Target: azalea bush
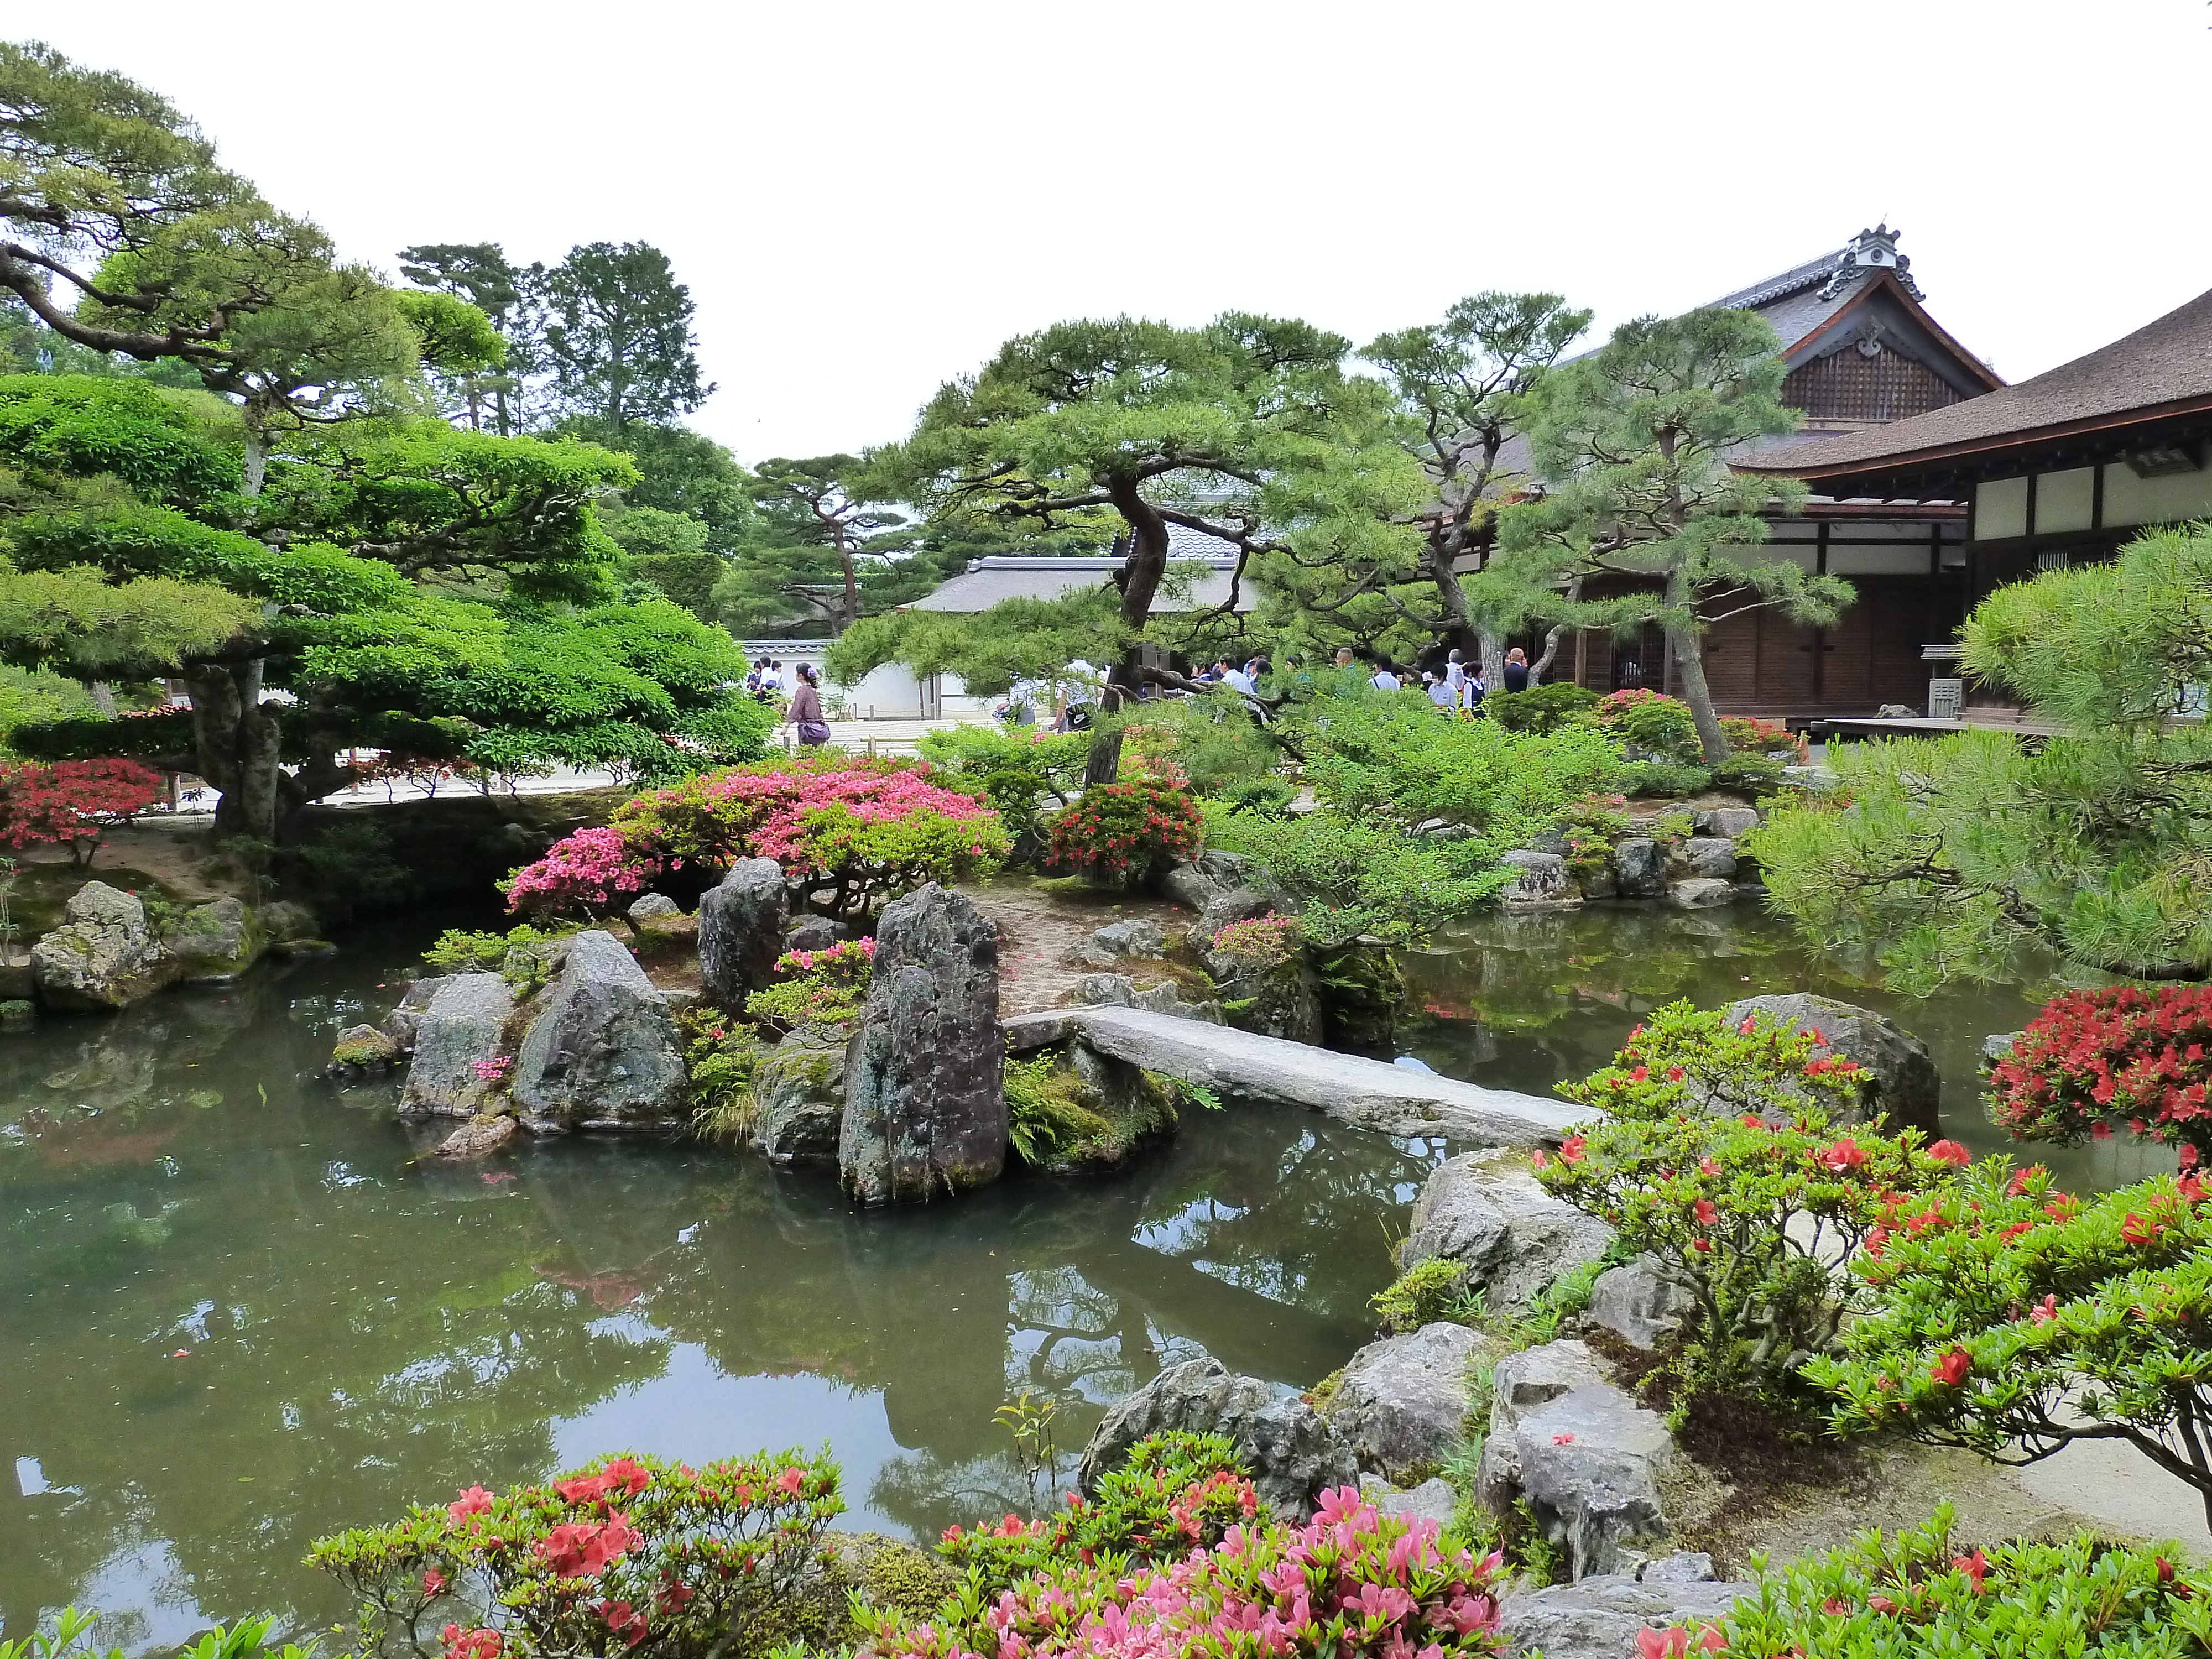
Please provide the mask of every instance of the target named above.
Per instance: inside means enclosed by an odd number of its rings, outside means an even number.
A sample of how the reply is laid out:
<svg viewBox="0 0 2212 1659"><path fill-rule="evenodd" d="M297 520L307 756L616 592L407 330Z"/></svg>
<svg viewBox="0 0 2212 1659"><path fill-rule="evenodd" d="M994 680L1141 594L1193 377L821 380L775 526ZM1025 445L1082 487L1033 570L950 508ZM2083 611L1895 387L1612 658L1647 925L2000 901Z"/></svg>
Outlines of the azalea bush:
<svg viewBox="0 0 2212 1659"><path fill-rule="evenodd" d="M1765 757L1784 762L1804 763L1809 759L1809 742L1802 733L1791 733L1785 722L1753 716L1722 716L1719 723L1733 754Z"/></svg>
<svg viewBox="0 0 2212 1659"><path fill-rule="evenodd" d="M863 1659L1032 1659L1032 1656L1139 1659L1144 1656L1269 1654L1289 1659L1359 1659L1360 1656L1448 1659L1498 1652L1498 1559L1443 1547L1436 1522L1382 1516L1352 1487L1323 1492L1315 1519L1305 1526L1256 1521L1232 1523L1212 1547L1194 1548L1176 1559L1139 1565L1110 1551L1089 1562L1061 1557L994 1595L975 1581L926 1622L863 1613Z"/></svg>
<svg viewBox="0 0 2212 1659"><path fill-rule="evenodd" d="M2017 1139L2073 1143L2111 1135L2115 1123L2124 1123L2132 1133L2204 1152L2212 1149L2212 1105L2206 1099L2212 1076L2212 985L2068 992L2047 1004L1992 1069L1989 1105L1991 1119Z"/></svg>
<svg viewBox="0 0 2212 1659"><path fill-rule="evenodd" d="M507 886L511 908L555 911L612 901L598 894L635 893L663 871L722 870L746 856L774 859L816 906L834 915L849 915L933 880L949 884L988 874L1005 859L1010 843L998 815L971 794L933 782L929 768L906 762L828 756L737 768L686 779L674 787L635 797L617 808L605 829L580 830L556 844L544 858L517 872Z"/></svg>
<svg viewBox="0 0 2212 1659"><path fill-rule="evenodd" d="M1225 957L1247 971L1264 971L1288 962L1297 954L1304 937L1300 919L1270 912L1257 917L1224 926L1212 935L1212 950L1216 956Z"/></svg>
<svg viewBox="0 0 2212 1659"><path fill-rule="evenodd" d="M1820 1036L1756 1014L1735 1024L1681 1001L1656 1012L1607 1067L1559 1091L1608 1115L1533 1161L1547 1189L1612 1225L1627 1250L1652 1255L1694 1293L1679 1371L1698 1394L1751 1386L1780 1405L1803 1399L1795 1374L1808 1357L1832 1348L1845 1320L1867 1300L1843 1264L1894 1224L1906 1197L1946 1185L1969 1155L1956 1143L1833 1127L1858 1097L1861 1074L1854 1063L1817 1052Z"/></svg>
<svg viewBox="0 0 2212 1659"><path fill-rule="evenodd" d="M361 1652L375 1653L394 1644L428 1652L427 1632L435 1630L446 1659L531 1659L531 1656L650 1656L652 1659L701 1659L726 1650L732 1626L746 1613L791 1592L818 1552L823 1532L843 1508L836 1463L789 1452L717 1462L699 1468L648 1457L614 1456L544 1485L525 1484L498 1493L471 1486L448 1504L415 1507L403 1521L318 1540L309 1560L343 1583L361 1605Z"/></svg>
<svg viewBox="0 0 2212 1659"><path fill-rule="evenodd" d="M1832 1396L1832 1421L1840 1433L1901 1431L1931 1443L1965 1447L2003 1462L2033 1462L2078 1439L2124 1439L2199 1492L2212 1518L2212 1207L2194 1167L2087 1200L2057 1190L2041 1165L2016 1170L1991 1159L1948 1187L1903 1202L1852 1265L1872 1305L1847 1331L1839 1352L1808 1366L1806 1378Z"/></svg>
<svg viewBox="0 0 2212 1659"><path fill-rule="evenodd" d="M1599 702L1592 714L1600 724L1637 748L1657 758L1694 763L1702 753L1693 717L1686 702L1649 690L1638 688L1614 692Z"/></svg>
<svg viewBox="0 0 2212 1659"><path fill-rule="evenodd" d="M61 761L0 767L0 843L18 850L38 843L68 846L75 866L87 867L109 830L127 823L165 797L162 774L137 760L112 758Z"/></svg>
<svg viewBox="0 0 2212 1659"><path fill-rule="evenodd" d="M1409 943L1486 904L1516 876L1480 839L1447 840L1410 835L1374 817L1327 810L1274 819L1208 805L1206 843L1253 857L1301 903L1302 930L1307 945L1325 951L1368 934L1394 944Z"/></svg>
<svg viewBox="0 0 2212 1659"><path fill-rule="evenodd" d="M1510 731L1546 734L1558 732L1590 714L1600 700L1598 694L1565 680L1533 686L1521 692L1492 690L1484 698L1480 711L1489 719Z"/></svg>
<svg viewBox="0 0 2212 1659"><path fill-rule="evenodd" d="M976 1569L990 1584L1006 1584L1028 1575L1109 1553L1138 1565L1178 1558L1191 1550L1219 1545L1230 1528L1270 1518L1231 1443L1223 1437L1172 1431L1140 1439L1122 1467L1102 1476L1094 1498L1069 1492L1063 1510L1028 1522L1009 1514L999 1525L947 1528L937 1549L957 1567Z"/></svg>
<svg viewBox="0 0 2212 1659"><path fill-rule="evenodd" d="M1109 884L1139 884L1158 869L1196 858L1203 846L1203 821L1196 801L1187 788L1150 780L1092 785L1077 801L1051 819L1049 826L1049 862Z"/></svg>
<svg viewBox="0 0 2212 1659"><path fill-rule="evenodd" d="M744 1009L750 1018L787 1031L803 1025L833 1026L848 1024L858 1018L871 983L875 940L865 939L841 942L822 951L794 951L783 953L773 966L778 981L749 996Z"/></svg>
<svg viewBox="0 0 2212 1659"><path fill-rule="evenodd" d="M2109 1656L2112 1659L2199 1659L2212 1645L2212 1578L2189 1570L2177 1550L2119 1547L2083 1534L2063 1543L2024 1540L1983 1547L1953 1535L1953 1511L1943 1504L1926 1527L1902 1534L1866 1533L1839 1548L1764 1575L1757 1595L1745 1598L1722 1620L1643 1635L1638 1659L1716 1652L1741 1659L1950 1659L1954 1656Z"/></svg>
<svg viewBox="0 0 2212 1659"><path fill-rule="evenodd" d="M624 904L644 890L656 872L653 863L633 851L620 831L605 826L578 830L554 844L542 859L521 868L498 886L507 896L508 911L547 915L599 915Z"/></svg>
<svg viewBox="0 0 2212 1659"><path fill-rule="evenodd" d="M1080 793L1091 741L1088 733L1023 729L1007 731L981 725L965 725L925 732L917 745L919 754L949 786L976 794L996 811L1012 835L1042 835L1041 817L1063 807Z"/></svg>

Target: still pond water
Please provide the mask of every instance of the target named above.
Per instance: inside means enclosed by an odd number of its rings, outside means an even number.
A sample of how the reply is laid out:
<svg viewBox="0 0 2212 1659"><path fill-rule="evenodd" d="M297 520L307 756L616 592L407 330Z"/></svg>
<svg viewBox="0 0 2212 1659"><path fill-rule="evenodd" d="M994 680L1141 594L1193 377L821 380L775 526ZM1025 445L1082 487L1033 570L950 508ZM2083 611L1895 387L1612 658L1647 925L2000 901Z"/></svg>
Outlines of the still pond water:
<svg viewBox="0 0 2212 1659"><path fill-rule="evenodd" d="M339 1028L380 1015L434 922L420 918L354 936L338 959L263 969L237 988L172 994L111 1019L54 1020L0 1037L0 1331L6 1337L0 1486L0 1617L11 1637L69 1601L106 1612L105 1638L139 1650L253 1609L327 1624L346 1609L301 1559L313 1538L455 1490L540 1476L619 1447L698 1460L761 1446L830 1445L844 1467L850 1524L917 1536L1027 1502L995 1408L1025 1387L1058 1399L1060 1444L1079 1449L1107 1404L1200 1349L1282 1386L1305 1386L1338 1367L1371 1332L1365 1302L1392 1274L1388 1247L1443 1143L1391 1140L1286 1109L1188 1113L1182 1135L1118 1177L1082 1183L1016 1178L957 1203L890 1215L849 1208L831 1179L690 1145L547 1143L485 1168L437 1169L416 1161L436 1136L396 1121L391 1085L338 1091L315 1076ZM1408 963L1416 1005L1401 1046L1443 1073L1536 1091L1601 1064L1642 1011L1680 994L1708 1005L1754 989L1817 988L1881 1000L1823 973L1751 906L1717 915L1608 911L1474 922ZM2029 1006L2004 991L1963 994L1903 1011L1943 1064L1952 1132L1992 1149L1972 1096L1981 1036L2019 1026ZM2133 1175L2106 1150L2096 1179Z"/></svg>

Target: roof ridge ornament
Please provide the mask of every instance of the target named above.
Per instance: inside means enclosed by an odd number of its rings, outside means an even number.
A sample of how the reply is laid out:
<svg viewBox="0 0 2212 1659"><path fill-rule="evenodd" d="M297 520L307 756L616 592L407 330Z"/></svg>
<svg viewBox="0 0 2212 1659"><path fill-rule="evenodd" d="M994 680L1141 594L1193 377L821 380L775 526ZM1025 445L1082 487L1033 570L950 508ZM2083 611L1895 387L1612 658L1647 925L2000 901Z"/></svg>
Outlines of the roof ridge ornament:
<svg viewBox="0 0 2212 1659"><path fill-rule="evenodd" d="M1902 232L1890 229L1885 222L1870 228L1863 228L1837 257L1837 261L1820 292L1823 299L1832 299L1842 294L1871 270L1886 270L1892 271L1910 295L1917 301L1925 298L1914 278L1910 275L1910 258L1899 253L1896 247Z"/></svg>

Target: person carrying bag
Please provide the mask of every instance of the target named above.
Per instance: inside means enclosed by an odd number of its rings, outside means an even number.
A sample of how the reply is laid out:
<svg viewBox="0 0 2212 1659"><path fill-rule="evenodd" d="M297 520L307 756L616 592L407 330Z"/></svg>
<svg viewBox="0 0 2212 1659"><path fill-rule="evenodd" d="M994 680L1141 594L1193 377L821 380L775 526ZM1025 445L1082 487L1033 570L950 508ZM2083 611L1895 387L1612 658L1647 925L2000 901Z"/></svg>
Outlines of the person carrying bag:
<svg viewBox="0 0 2212 1659"><path fill-rule="evenodd" d="M809 665L800 663L796 669L799 683L793 693L783 723L795 726L798 743L804 746L820 746L830 741L831 731L823 718L816 671Z"/></svg>

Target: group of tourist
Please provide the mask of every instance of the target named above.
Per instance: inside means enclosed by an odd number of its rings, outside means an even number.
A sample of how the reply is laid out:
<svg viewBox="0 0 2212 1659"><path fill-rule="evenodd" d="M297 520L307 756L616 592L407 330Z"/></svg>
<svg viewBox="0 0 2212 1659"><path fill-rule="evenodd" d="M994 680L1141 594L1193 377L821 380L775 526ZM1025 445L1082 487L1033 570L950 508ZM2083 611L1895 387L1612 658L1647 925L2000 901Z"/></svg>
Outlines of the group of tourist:
<svg viewBox="0 0 2212 1659"><path fill-rule="evenodd" d="M781 726L793 728L799 744L812 747L828 744L831 736L821 703L818 672L810 664L800 662L792 665L795 679ZM782 700L785 689L785 664L764 655L755 661L744 681L744 691L757 701L774 705Z"/></svg>

